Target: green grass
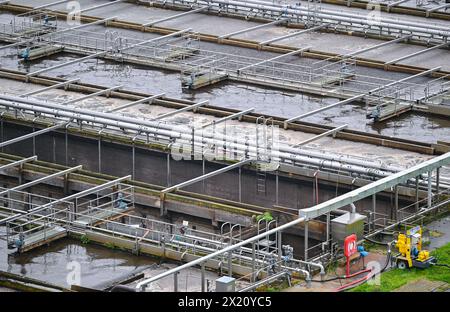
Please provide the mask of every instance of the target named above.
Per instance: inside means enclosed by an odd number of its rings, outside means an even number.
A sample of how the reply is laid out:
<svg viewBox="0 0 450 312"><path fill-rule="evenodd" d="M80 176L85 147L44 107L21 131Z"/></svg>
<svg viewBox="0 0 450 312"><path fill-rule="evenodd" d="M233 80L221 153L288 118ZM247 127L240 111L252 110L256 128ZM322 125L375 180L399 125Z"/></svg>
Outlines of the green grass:
<svg viewBox="0 0 450 312"><path fill-rule="evenodd" d="M388 292L396 289L412 281L420 279L426 279L434 281L440 281L450 283L450 269L446 267L434 266L424 270L414 268L402 270L395 268L381 274L381 285L370 285L365 283L352 289L351 291L362 292ZM432 255L436 257L438 261L438 263L450 265L450 242L432 252Z"/></svg>

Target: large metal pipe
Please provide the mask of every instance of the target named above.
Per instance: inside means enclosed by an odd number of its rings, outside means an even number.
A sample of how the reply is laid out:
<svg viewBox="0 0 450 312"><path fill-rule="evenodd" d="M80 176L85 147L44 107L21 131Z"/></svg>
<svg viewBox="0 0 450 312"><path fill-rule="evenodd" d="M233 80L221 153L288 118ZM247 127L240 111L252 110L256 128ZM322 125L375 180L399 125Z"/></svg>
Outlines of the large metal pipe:
<svg viewBox="0 0 450 312"><path fill-rule="evenodd" d="M103 124L115 127L130 129L141 132L167 136L173 139L178 139L185 140L192 143L192 135L187 126L182 126L166 124L151 121L143 120L106 113L93 111L77 108L71 108L39 101L10 96L0 95L0 99L5 99L0 104L9 107L22 109L55 115L73 119L82 119L90 122ZM374 176L382 177L387 176L391 173L402 169L387 166L383 169L383 164L345 157L341 155L328 155L324 153L317 152L284 146L280 146L278 150L272 151L271 157L276 160L287 159L296 162L310 164L315 166L331 168L336 170L347 171ZM249 153L256 155L256 142L247 142L246 140L233 137L222 136L218 138L212 131L204 131L195 136L194 141L202 146L214 144L222 144L226 143L228 147L242 154Z"/></svg>
<svg viewBox="0 0 450 312"><path fill-rule="evenodd" d="M80 114L99 118L106 119L101 122L114 126L117 126L116 122L121 122L123 127L136 129L136 131L154 133L155 128L158 133L168 135L176 139L186 139L190 141L192 139L192 135L190 131L186 132L189 127L185 126L175 125L148 120L141 120L109 113L100 112L78 108L71 108L60 105L32 99L27 99L14 96L0 95L0 99L11 101L3 105L11 107L17 106L10 102L32 105L27 109L34 110L41 108L49 108L57 111L48 111L48 113L57 115L63 112L75 113L77 115L68 114L64 117L76 118ZM388 166L378 162L374 162L348 157L343 157L343 155L335 155L292 147L285 145L279 145L278 152L274 152L273 156L282 159L290 159L294 161L313 161L313 165L326 166L330 166L335 169L340 170L344 170L348 169L344 163L364 168L360 173L365 173L369 175L384 176L388 175L388 172L398 172L404 168L393 166ZM220 139L225 142L230 143L229 146L243 152L248 151L256 151L256 142L251 142L238 138L219 134L220 138L211 130L198 131L195 141L203 143L218 144L215 140ZM292 157L288 154L296 155L299 157ZM109 121L115 121L112 125Z"/></svg>
<svg viewBox="0 0 450 312"><path fill-rule="evenodd" d="M343 11L331 10L325 8L321 8L320 11L321 13L328 14L334 16L348 17L353 18L357 18L369 20L367 14L361 15L362 14L351 13ZM424 24L405 20L386 18L380 16L376 18L376 20L392 24L396 24L406 26L420 27L423 28ZM284 8L285 6L278 5L278 4L255 0L247 0L244 2L237 0L234 2L246 3L250 3L254 4L263 5L276 8ZM433 24L427 23L426 29L432 29L442 31L448 31L448 27L444 25ZM295 7L289 6L287 7L302 12L313 12L310 9L301 7ZM370 24L372 24L373 20L370 20ZM215 3L215 0L211 1Z"/></svg>
<svg viewBox="0 0 450 312"><path fill-rule="evenodd" d="M326 10L316 11L316 12L299 7L293 8L289 6L278 6L268 3L253 1L244 2L229 0L214 0L212 1L202 0L194 2L198 4L202 3L211 5L211 8L223 6L232 6L255 10L260 12L265 11L269 11L287 15L290 14L299 17L303 17L303 16L320 19L322 23L333 21L341 23L344 22L352 24L359 24L365 27L380 27L392 30L394 29L411 32L417 32L430 35L446 37L450 36L449 28L431 25L428 27L424 28L422 24L405 21L403 21L381 18L368 19L367 16L363 16L355 14L341 12ZM187 1L190 5L195 3L192 1Z"/></svg>

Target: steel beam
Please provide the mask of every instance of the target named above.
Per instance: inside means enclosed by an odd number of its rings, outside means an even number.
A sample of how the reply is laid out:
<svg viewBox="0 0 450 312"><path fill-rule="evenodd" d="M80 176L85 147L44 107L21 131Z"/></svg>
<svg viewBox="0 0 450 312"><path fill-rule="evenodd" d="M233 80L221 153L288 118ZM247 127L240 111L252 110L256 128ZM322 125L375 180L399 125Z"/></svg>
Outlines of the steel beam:
<svg viewBox="0 0 450 312"><path fill-rule="evenodd" d="M43 37L50 35L58 34L70 31L97 25L106 23L111 20L115 20L117 19L117 15L113 17L105 18L100 20L89 23L79 25L68 28L65 28L48 34L44 34Z"/></svg>
<svg viewBox="0 0 450 312"><path fill-rule="evenodd" d="M251 108L244 111L238 112L228 116L224 117L201 126L197 129L203 129L207 127L212 125L216 125L222 122L233 119L238 117L241 118L242 116L251 112L254 111L255 108Z"/></svg>
<svg viewBox="0 0 450 312"><path fill-rule="evenodd" d="M253 160L249 159L246 159L231 165L222 168L206 174L192 179L178 184L167 188L162 190L161 193L164 194L174 191L187 186L191 185L209 178L234 169L237 168L241 167L251 162Z"/></svg>
<svg viewBox="0 0 450 312"><path fill-rule="evenodd" d="M137 283L136 289L144 291L147 285L164 277L178 272L184 269L194 266L232 251L240 247L242 247L264 238L269 235L281 232L296 225L312 219L316 217L348 205L358 200L382 191L390 187L403 182L416 176L434 169L450 164L450 152L439 156L420 164L367 185L350 192L307 209L299 210L300 217L270 230L221 249L210 254L194 260Z"/></svg>
<svg viewBox="0 0 450 312"><path fill-rule="evenodd" d="M83 9L79 11L80 14L83 13L97 9L112 5L122 2L124 1L122 0L117 0L115 1L114 1L98 5L97 5Z"/></svg>
<svg viewBox="0 0 450 312"><path fill-rule="evenodd" d="M69 123L61 123L56 125L55 125L41 130L24 135L10 140L5 141L1 143L0 144L0 148L28 139L45 133L53 131L60 128L64 127Z"/></svg>
<svg viewBox="0 0 450 312"><path fill-rule="evenodd" d="M332 108L341 105L349 103L362 98L367 95L369 95L402 82L415 78L429 74L436 71L442 67L437 67L432 69L424 71L420 73L410 76L404 78L373 89L363 94L357 95L345 100L340 101L336 103L328 105L312 111L300 115L289 119L284 122L284 127L287 128L287 124L294 121L299 120L312 115Z"/></svg>
<svg viewBox="0 0 450 312"><path fill-rule="evenodd" d="M313 207L299 210L299 216L309 220L343 207L377 193L406 182L409 180L440 167L450 164L450 153L447 153L431 159L407 169L376 181L349 192L320 204Z"/></svg>
<svg viewBox="0 0 450 312"><path fill-rule="evenodd" d="M429 17L430 15L430 13L437 11L441 9L447 8L450 7L450 3L447 3L440 5L426 10L426 17Z"/></svg>
<svg viewBox="0 0 450 312"><path fill-rule="evenodd" d="M95 96L99 96L105 94L107 94L115 90L117 90L123 88L123 87L121 84L120 86L116 86L106 89L98 91L94 93L89 94L76 99L66 101L60 104L65 105L72 104Z"/></svg>
<svg viewBox="0 0 450 312"><path fill-rule="evenodd" d="M75 171L78 170L82 169L82 165L81 165L74 167L61 171L54 173L49 175L29 182L24 184L19 185L15 187L0 192L0 196L2 196L10 192L11 191L18 191L23 190L27 188L41 183L54 178L62 176Z"/></svg>
<svg viewBox="0 0 450 312"><path fill-rule="evenodd" d="M358 50L354 52L349 53L342 56L343 57L349 57L354 56L360 54L383 47L396 43L407 40L413 36L411 35L408 35L398 38L372 46ZM408 1L410 0L406 0Z"/></svg>
<svg viewBox="0 0 450 312"><path fill-rule="evenodd" d="M178 35L179 35L192 31L191 27L186 29L174 32L170 34L154 38L140 42L124 48L121 50L122 52L139 46L149 43L158 41L164 39L177 36Z"/></svg>
<svg viewBox="0 0 450 312"><path fill-rule="evenodd" d="M263 41L258 44L261 46L266 45L275 42L279 41L292 37L307 33L324 28L330 25L329 23L325 23L325 24L320 25L307 29L295 32L279 37Z"/></svg>
<svg viewBox="0 0 450 312"><path fill-rule="evenodd" d="M109 113L114 112L128 108L136 105L148 102L149 102L150 105L152 103L154 99L157 99L165 96L165 93L160 93L162 94L159 94L144 98L139 100L124 104L120 106L107 111L105 111Z"/></svg>
<svg viewBox="0 0 450 312"><path fill-rule="evenodd" d="M348 125L346 124L330 130L318 135L303 141L295 145L294 146L294 147L298 147L309 143L319 139L326 136L333 135L343 129L347 128Z"/></svg>
<svg viewBox="0 0 450 312"><path fill-rule="evenodd" d="M35 7L33 7L33 11L42 9L50 7L56 5L65 3L71 1L69 0L60 0L62 1L58 1L42 5Z"/></svg>
<svg viewBox="0 0 450 312"><path fill-rule="evenodd" d="M40 93L50 90L55 89L62 87L64 87L72 83L77 82L81 79L77 78L76 79L72 79L67 81L55 84L44 88L33 91L20 95L20 97L26 97Z"/></svg>
<svg viewBox="0 0 450 312"><path fill-rule="evenodd" d="M49 71L69 65L93 58L102 56L106 54L108 52L100 52L84 57L70 61L60 64L59 64L49 67L29 73L25 76L30 77L43 73Z"/></svg>
<svg viewBox="0 0 450 312"><path fill-rule="evenodd" d="M372 94L379 91L397 84L402 83L409 80L419 77L424 76L439 70L442 68L440 66L422 72L414 75L410 76L404 78L387 84L373 89L368 92L367 94Z"/></svg>
<svg viewBox="0 0 450 312"><path fill-rule="evenodd" d="M239 74L244 70L248 69L249 68L261 65L265 63L272 62L277 60L281 58L293 55L300 54L303 52L311 49L311 47L305 47L307 48L303 48L280 55L269 59L263 60L254 64L251 64L238 69L237 72Z"/></svg>
<svg viewBox="0 0 450 312"><path fill-rule="evenodd" d="M385 65L389 65L394 64L400 61L414 57L418 55L423 54L436 49L442 48L449 45L450 43L443 43L429 48L412 53L395 59L387 62L386 61Z"/></svg>
<svg viewBox="0 0 450 312"><path fill-rule="evenodd" d="M116 17L109 17L111 18L107 18L89 23L85 24L83 24L72 27L59 30L40 36L40 38L44 38L51 35L59 34L74 30L76 30L87 27L91 26L105 23L111 20L114 20L118 18ZM28 43L33 43L35 39L29 39L31 40L27 40L13 43L3 46L0 47L0 50L4 49L18 46L27 44Z"/></svg>
<svg viewBox="0 0 450 312"><path fill-rule="evenodd" d="M122 177L91 188L71 195L65 197L29 210L24 212L23 214L16 214L0 220L0 225L7 223L5 222L10 222L23 217L28 216L33 214L44 210L50 207L55 204L63 202L67 202L77 198L80 198L85 196L102 190L109 187L116 185L121 182L131 179L131 175L127 175L129 176ZM72 168L67 170L72 170L75 168L81 169L82 166ZM77 170L79 169L74 169Z"/></svg>
<svg viewBox="0 0 450 312"><path fill-rule="evenodd" d="M160 115L156 117L152 118L152 120L157 120L169 117L185 111L193 110L195 111L198 107L203 106L209 103L209 101L207 100L197 103L193 104L177 110Z"/></svg>
<svg viewBox="0 0 450 312"><path fill-rule="evenodd" d="M9 168L24 164L24 163L32 161L36 161L37 160L37 156L31 156L33 157L26 158L3 165L0 166L0 170L5 170Z"/></svg>
<svg viewBox="0 0 450 312"><path fill-rule="evenodd" d="M141 25L144 27L150 27L156 24L171 20L185 16L192 14L198 13L203 11L209 9L210 6L204 6L199 8L185 12L181 13L171 16L164 18L151 22L143 24Z"/></svg>
<svg viewBox="0 0 450 312"><path fill-rule="evenodd" d="M330 109L334 107L352 102L362 98L366 95L365 94L362 94L351 97L351 98L339 101L337 103L331 104L309 112L300 115L289 119L284 122L285 129L287 127L287 123L293 122L294 121L299 120L317 113Z"/></svg>
<svg viewBox="0 0 450 312"><path fill-rule="evenodd" d="M218 39L226 39L236 35L240 34L257 30L263 28L271 26L274 26L282 23L287 22L287 19L281 19L275 21L260 25L259 25L241 30L223 35L219 36L218 35Z"/></svg>
<svg viewBox="0 0 450 312"><path fill-rule="evenodd" d="M387 4L388 11L388 13L390 8L398 5L402 3L410 1L411 0L400 0L396 1L392 3Z"/></svg>

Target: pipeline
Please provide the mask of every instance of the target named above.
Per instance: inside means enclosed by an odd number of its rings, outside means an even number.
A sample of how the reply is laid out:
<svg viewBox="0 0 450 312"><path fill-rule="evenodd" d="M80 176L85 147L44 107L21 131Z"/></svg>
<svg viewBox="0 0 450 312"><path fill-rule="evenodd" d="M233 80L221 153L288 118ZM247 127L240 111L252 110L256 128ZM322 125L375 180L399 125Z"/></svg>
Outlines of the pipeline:
<svg viewBox="0 0 450 312"><path fill-rule="evenodd" d="M121 116L76 108L69 108L61 105L31 100L10 96L0 95L0 99L4 97L7 101L0 100L0 105L21 110L27 110L57 116L61 116L73 120L83 120L89 122L116 127L122 129L128 129L143 133L152 134L156 136L163 136L167 137L171 140L178 140L179 147L183 147L179 143L186 143L188 147L194 146L194 151L198 149L206 149L210 146L215 146L221 143L221 145L248 157L256 158L257 154L257 147L255 142L239 139L235 137L222 136L221 141L211 133L202 132L202 135L195 135L193 144L192 142L193 134L187 134L193 130L186 126L171 125L147 120L139 120L139 125L136 124L137 119ZM366 175L370 177L386 177L403 169L391 166L387 166L381 163L373 163L363 160L354 159L343 155L335 156L309 150L300 150L290 147L284 146L280 146L278 151L271 151L272 161L284 161L288 160L294 164L301 163L323 168ZM420 181L419 184L423 186L427 185L427 181ZM32 103L30 104L20 104L22 103ZM437 185L433 181L432 185ZM445 182L440 184L444 186Z"/></svg>
<svg viewBox="0 0 450 312"><path fill-rule="evenodd" d="M65 117L72 119L82 119L86 121L103 124L120 128L132 129L140 133L151 133L155 135L162 135L174 139L181 139L190 142L192 141L191 129L185 126L171 125L155 121L139 120L139 125L135 124L138 119L77 108L69 108L61 105L26 99L13 96L0 95L1 105L18 109L22 109ZM288 159L292 161L305 163L320 167L325 167L340 170L345 170L371 176L385 177L394 172L402 171L402 168L361 160L341 156L335 156L309 150L301 150L286 146L280 146L278 151L272 151L272 155L274 159ZM233 137L223 136L221 144L226 142L228 146L244 154L252 152L256 154L256 143ZM201 137L193 142L204 145L206 144L217 145L218 138L212 133L201 131ZM344 160L347 164L343 164Z"/></svg>
<svg viewBox="0 0 450 312"><path fill-rule="evenodd" d="M315 12L299 7L293 8L290 6L278 6L273 4L255 1L249 1L245 2L229 0L214 0L210 1L204 0L199 0L191 3L200 5L201 4L210 5L210 9L217 8L219 11L221 6L233 6L237 8L243 8L251 10L256 10L260 12L265 11L269 11L279 13L281 17L290 14L298 18L305 17L317 19L320 19L322 23L326 23L328 21L333 21L339 24L343 23L358 24L362 25L367 28L374 27L385 28L391 30L396 29L401 31L418 32L432 36L450 37L450 33L447 28L434 25L424 28L422 24L412 22L388 19L384 18L374 19L368 20L367 17L355 14L328 10L323 10Z"/></svg>

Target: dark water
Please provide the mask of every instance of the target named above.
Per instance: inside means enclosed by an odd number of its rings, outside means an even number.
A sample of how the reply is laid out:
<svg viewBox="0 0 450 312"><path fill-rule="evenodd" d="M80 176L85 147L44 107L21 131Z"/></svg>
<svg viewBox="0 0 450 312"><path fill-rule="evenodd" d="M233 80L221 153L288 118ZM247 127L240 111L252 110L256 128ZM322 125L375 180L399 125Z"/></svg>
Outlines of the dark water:
<svg viewBox="0 0 450 312"><path fill-rule="evenodd" d="M62 239L52 243L47 247L38 248L29 252L19 255L7 255L6 250L6 242L0 239L0 270L22 275L52 283L60 286L69 287L67 283L67 278L74 268L69 266L75 261L80 264L80 281L82 286L88 287L99 288L111 281L127 276L136 270L140 270L155 264L154 260L148 257L136 256L122 251L109 249L105 247L92 244L83 244L79 241L74 239ZM4 233L4 228L0 228L0 232Z"/></svg>
<svg viewBox="0 0 450 312"><path fill-rule="evenodd" d="M131 65L126 65L100 60L91 59L81 63L74 64L47 72L45 75L69 79L80 78L82 82L97 84L107 86L124 85L126 89L154 94L164 92L167 96L197 101L208 100L215 106L244 110L253 107L256 112L288 118L334 103L338 100L331 98L322 98L298 93L272 89L268 89L256 86L234 83L223 83L210 87L187 93L182 91L179 73L164 71ZM415 140L423 142L434 143L438 140L450 140L450 120L445 118L409 113L383 123L374 125L365 118L365 108L356 104L348 104L308 117L304 121L336 126L348 124L349 128L389 136ZM3 67L31 72L79 57L74 55L64 54L26 65L17 62L16 51L12 49L0 51Z"/></svg>
<svg viewBox="0 0 450 312"><path fill-rule="evenodd" d="M182 92L180 74L146 67L116 63L101 60L91 59L47 72L43 75L54 76L68 79L80 78L82 82L104 85L105 86L124 85L126 89L154 94L164 92L167 96L197 101L210 100L211 105L244 110L253 107L257 113L267 114L287 118L302 114L338 101L332 98L322 98L294 92L288 92L264 88L256 86L236 83L223 83L187 93ZM409 113L383 123L374 125L365 118L365 108L359 105L349 105L334 108L307 118L303 121L335 126L347 124L349 128L373 133L425 142L434 143L438 140L450 140L450 119L446 118ZM25 65L17 61L17 49L0 50L1 67L30 72L55 65L59 63L82 57L78 55L62 54L33 62ZM257 58L269 58L279 54L205 42L201 42L201 48L207 50ZM393 79L400 79L409 75L401 73L386 72L382 70L362 67L356 67L359 75ZM122 29L114 29L124 36L131 37L143 40L159 36L151 33L144 33ZM318 61L305 58L289 57L288 61L297 64L306 64ZM92 26L84 29L92 32L103 33L106 29L102 26ZM0 22L9 22L14 16L8 13L2 13L0 17ZM426 78L420 78L413 81L419 83ZM65 21L59 21L61 27Z"/></svg>

